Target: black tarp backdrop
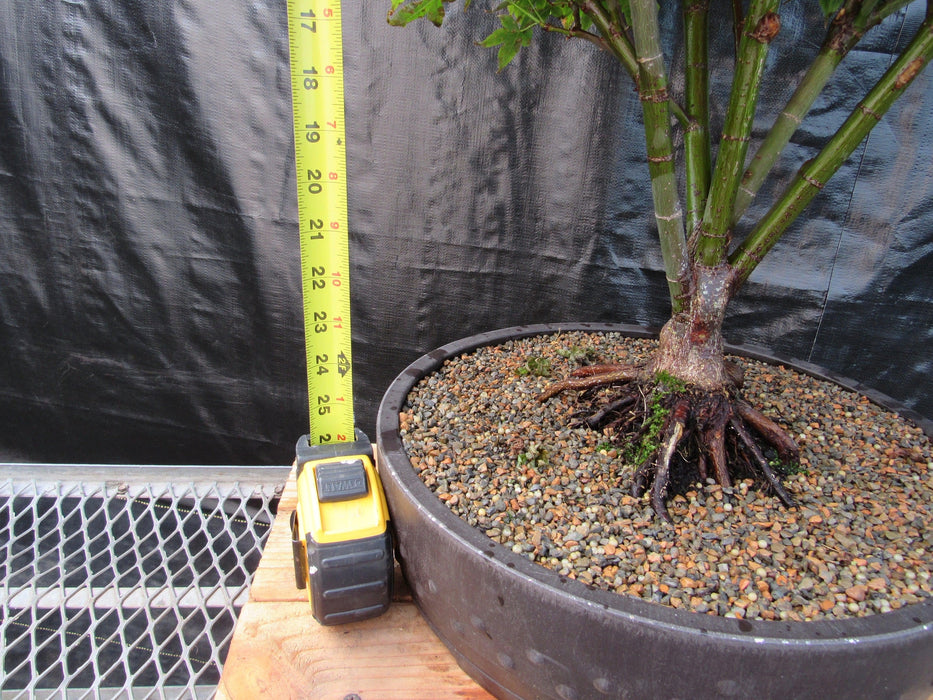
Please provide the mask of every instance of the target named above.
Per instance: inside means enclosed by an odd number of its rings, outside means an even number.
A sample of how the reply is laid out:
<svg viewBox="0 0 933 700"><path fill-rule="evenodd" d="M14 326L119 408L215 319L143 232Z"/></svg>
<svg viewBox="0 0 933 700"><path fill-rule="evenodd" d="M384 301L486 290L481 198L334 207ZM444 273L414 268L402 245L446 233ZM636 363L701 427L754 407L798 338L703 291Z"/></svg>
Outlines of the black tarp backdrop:
<svg viewBox="0 0 933 700"><path fill-rule="evenodd" d="M0 461L288 464L307 415L284 2L252 1L2 0L0 15ZM668 309L650 205L638 102L626 75L590 45L547 35L497 75L494 52L474 46L495 24L480 8L451 11L446 27L391 28L384 22L388 2L346 2L344 6L357 425L372 433L376 406L388 382L414 358L454 338L514 324L584 320L661 325ZM726 338L812 361L876 387L931 416L933 212L933 78L925 72L776 249L733 305ZM923 18L922 2L876 29L844 63L782 160L777 180L786 181L890 63L890 45L902 46ZM771 53L757 137L789 95L803 64L818 49L804 25L820 21L815 1L783 3L783 30ZM719 65L731 61L731 32L724 30L716 40ZM680 22L666 2L664 24L676 34ZM761 212L778 186L764 189L754 211Z"/></svg>

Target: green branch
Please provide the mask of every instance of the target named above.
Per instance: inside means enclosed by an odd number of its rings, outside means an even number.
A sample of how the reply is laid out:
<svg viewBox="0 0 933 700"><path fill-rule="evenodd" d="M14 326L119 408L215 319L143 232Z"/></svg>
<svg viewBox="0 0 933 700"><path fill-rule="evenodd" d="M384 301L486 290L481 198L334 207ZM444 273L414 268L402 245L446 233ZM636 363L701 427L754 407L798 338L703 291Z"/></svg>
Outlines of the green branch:
<svg viewBox="0 0 933 700"><path fill-rule="evenodd" d="M691 233L696 230L704 211L709 188L711 164L711 155L709 129L708 17L709 0L684 1L684 15L685 65L685 109L689 122L684 134L686 191L686 230Z"/></svg>
<svg viewBox="0 0 933 700"><path fill-rule="evenodd" d="M725 257L731 228L733 207L746 155L766 57L769 45L780 29L780 20L775 12L780 0L751 0L745 20L724 128L706 207L699 231L695 257L706 266L712 267L721 263Z"/></svg>
<svg viewBox="0 0 933 700"><path fill-rule="evenodd" d="M905 51L859 104L829 142L814 159L804 164L779 200L730 257L736 276L736 288L747 280L751 273L806 206L841 166L907 87L923 69L933 56L933 17L929 11L924 22Z"/></svg>
<svg viewBox="0 0 933 700"><path fill-rule="evenodd" d="M840 62L870 28L875 26L892 13L908 4L913 0L890 0L877 7L878 1L859 2L850 0L829 26L823 45L787 104L781 112L751 161L743 176L737 195L732 220L733 224L739 220L750 205L777 159L825 86Z"/></svg>
<svg viewBox="0 0 933 700"><path fill-rule="evenodd" d="M634 47L625 34L623 27L618 16L614 17L607 13L603 6L595 0L581 0L578 5L582 11L591 19L600 32L609 52L616 57L637 84L638 78L638 66Z"/></svg>
<svg viewBox="0 0 933 700"><path fill-rule="evenodd" d="M682 311L685 303L688 262L682 210L680 204L675 169L670 120L670 104L664 60L660 43L656 0L631 0L630 5L634 43L639 70L638 88L643 112L647 152L653 199L665 270L674 314Z"/></svg>
<svg viewBox="0 0 933 700"><path fill-rule="evenodd" d="M639 82L639 69L633 44L627 36L625 21L621 11L615 2L616 11L606 11L604 3L597 0L578 0L581 11L590 18L594 25L598 28L605 45L601 47L616 57L635 82L637 89ZM670 110L673 115L684 128L688 128L690 121L684 110L671 99L670 104Z"/></svg>

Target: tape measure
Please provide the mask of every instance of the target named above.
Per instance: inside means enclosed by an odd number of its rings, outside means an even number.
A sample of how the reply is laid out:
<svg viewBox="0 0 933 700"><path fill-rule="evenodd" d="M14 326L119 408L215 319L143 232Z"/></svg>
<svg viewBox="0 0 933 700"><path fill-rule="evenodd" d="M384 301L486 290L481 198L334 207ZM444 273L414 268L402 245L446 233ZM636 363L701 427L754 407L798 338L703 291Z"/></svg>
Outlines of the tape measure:
<svg viewBox="0 0 933 700"><path fill-rule="evenodd" d="M287 0L298 199L301 268L309 399L311 444L330 444L354 440L348 222L346 141L344 119L344 88L341 9L339 0Z"/></svg>
<svg viewBox="0 0 933 700"><path fill-rule="evenodd" d="M394 574L393 544L385 498L374 464L371 442L354 426L351 330L346 140L344 121L344 90L341 0L287 0L299 217L301 271L309 397L310 433L299 440L296 449L298 505L290 517L296 586L307 591L313 615L320 623L329 625L361 620L384 613L391 599Z"/></svg>
<svg viewBox="0 0 933 700"><path fill-rule="evenodd" d="M311 446L304 435L297 445L297 476L298 504L290 520L296 587L307 590L313 616L323 625L332 625L358 621L379 615L386 611L391 601L394 576L393 540L388 522L388 509L378 476L373 466L370 441L357 429L355 442Z"/></svg>

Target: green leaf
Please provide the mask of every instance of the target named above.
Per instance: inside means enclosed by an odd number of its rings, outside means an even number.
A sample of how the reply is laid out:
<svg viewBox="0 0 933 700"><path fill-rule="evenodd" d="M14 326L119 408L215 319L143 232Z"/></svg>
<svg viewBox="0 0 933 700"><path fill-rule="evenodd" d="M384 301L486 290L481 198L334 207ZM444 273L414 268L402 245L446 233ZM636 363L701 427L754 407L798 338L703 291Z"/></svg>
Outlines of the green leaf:
<svg viewBox="0 0 933 700"><path fill-rule="evenodd" d="M392 0L392 5L388 15L388 23L395 26L403 26L419 18L426 18L436 26L440 26L445 15L444 4L454 0Z"/></svg>
<svg viewBox="0 0 933 700"><path fill-rule="evenodd" d="M499 15L501 27L495 30L478 44L485 47L499 47L498 56L498 71L504 69L515 57L521 48L530 44L534 27L539 25L534 19L530 19L526 13L529 8L523 7L517 18L508 12L504 12ZM513 3L508 3L510 11ZM530 4L526 0L525 5Z"/></svg>
<svg viewBox="0 0 933 700"><path fill-rule="evenodd" d="M837 14L844 4L845 0L819 0L820 7L823 12L825 17L830 18Z"/></svg>
<svg viewBox="0 0 933 700"><path fill-rule="evenodd" d="M502 26L478 43L485 47L498 47L498 67L500 71L510 63L522 48L531 44L533 28L544 27L569 35L578 29L590 31L594 23L585 12L580 10L576 0L504 0L494 8ZM391 0L391 8L388 14L388 20L391 25L401 26L421 18L427 19L437 26L442 24L445 14L445 5L456 0ZM629 0L616 0L616 8L628 19ZM464 8L469 7L471 0L465 0Z"/></svg>
<svg viewBox="0 0 933 700"><path fill-rule="evenodd" d="M479 45L488 48L498 46L509 40L510 34L508 31L503 28L499 28L494 31L484 39L478 42Z"/></svg>

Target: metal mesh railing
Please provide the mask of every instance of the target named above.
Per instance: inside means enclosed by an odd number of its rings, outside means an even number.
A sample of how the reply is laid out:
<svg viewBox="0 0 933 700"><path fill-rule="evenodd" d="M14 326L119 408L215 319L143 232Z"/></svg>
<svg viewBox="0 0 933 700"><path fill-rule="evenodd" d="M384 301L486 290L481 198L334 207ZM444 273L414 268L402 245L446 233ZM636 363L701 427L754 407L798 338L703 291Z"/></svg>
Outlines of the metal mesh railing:
<svg viewBox="0 0 933 700"><path fill-rule="evenodd" d="M39 465L0 465L0 644L2 648L0 698L208 698L214 693L240 608L245 604L288 470L235 467L102 467Z"/></svg>

